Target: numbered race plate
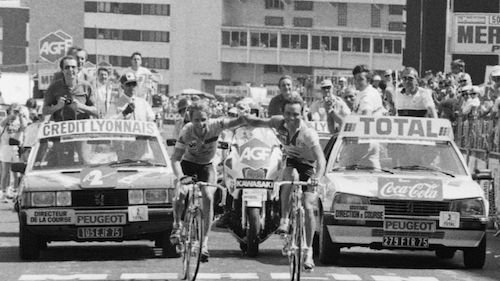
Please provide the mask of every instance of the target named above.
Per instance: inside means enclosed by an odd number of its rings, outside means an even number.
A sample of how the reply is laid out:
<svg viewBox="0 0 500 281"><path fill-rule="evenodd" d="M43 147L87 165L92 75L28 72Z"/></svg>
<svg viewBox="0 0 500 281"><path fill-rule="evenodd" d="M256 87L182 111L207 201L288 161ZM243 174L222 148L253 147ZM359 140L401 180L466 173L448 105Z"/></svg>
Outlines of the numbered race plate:
<svg viewBox="0 0 500 281"><path fill-rule="evenodd" d="M116 187L117 183L117 178L118 178L116 169L104 166L100 167L93 167L85 168L81 171L80 176L80 183L82 188L95 188L112 187Z"/></svg>
<svg viewBox="0 0 500 281"><path fill-rule="evenodd" d="M403 236L384 236L383 239L382 245L385 247L398 247L419 248L428 248L429 244L428 237Z"/></svg>
<svg viewBox="0 0 500 281"><path fill-rule="evenodd" d="M122 238L123 236L123 228L121 227L81 227L77 229L77 237L80 239L111 238Z"/></svg>
<svg viewBox="0 0 500 281"><path fill-rule="evenodd" d="M254 188L273 189L274 187L274 182L273 180L259 179L243 179L240 178L236 179L236 188Z"/></svg>

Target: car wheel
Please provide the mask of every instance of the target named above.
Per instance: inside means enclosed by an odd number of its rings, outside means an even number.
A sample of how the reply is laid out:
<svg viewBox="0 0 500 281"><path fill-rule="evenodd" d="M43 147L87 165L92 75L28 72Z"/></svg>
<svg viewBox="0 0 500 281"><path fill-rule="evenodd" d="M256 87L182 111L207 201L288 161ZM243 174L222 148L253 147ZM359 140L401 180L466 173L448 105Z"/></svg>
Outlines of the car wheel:
<svg viewBox="0 0 500 281"><path fill-rule="evenodd" d="M180 255L176 250L176 246L170 242L170 235L171 231L170 230L162 233L160 237L156 242L155 240L155 245L159 245L162 249L162 256L166 258L176 258L180 257Z"/></svg>
<svg viewBox="0 0 500 281"><path fill-rule="evenodd" d="M19 231L19 253L21 259L29 260L33 260L38 259L40 255L41 245L41 240L39 236L33 233L26 229L26 227L21 220Z"/></svg>
<svg viewBox="0 0 500 281"><path fill-rule="evenodd" d="M438 248L440 249L436 249L435 253L438 258L443 259L452 259L454 256L456 251L455 249L443 248Z"/></svg>
<svg viewBox="0 0 500 281"><path fill-rule="evenodd" d="M479 269L481 269L484 265L486 257L486 234L482 239L478 246L479 247L464 249L463 252L464 264L466 268Z"/></svg>
<svg viewBox="0 0 500 281"><path fill-rule="evenodd" d="M331 238L326 225L322 220L322 226L321 231L319 237L319 259L322 264L327 265L331 265L337 263L339 259L340 255L340 248L337 244L332 242Z"/></svg>

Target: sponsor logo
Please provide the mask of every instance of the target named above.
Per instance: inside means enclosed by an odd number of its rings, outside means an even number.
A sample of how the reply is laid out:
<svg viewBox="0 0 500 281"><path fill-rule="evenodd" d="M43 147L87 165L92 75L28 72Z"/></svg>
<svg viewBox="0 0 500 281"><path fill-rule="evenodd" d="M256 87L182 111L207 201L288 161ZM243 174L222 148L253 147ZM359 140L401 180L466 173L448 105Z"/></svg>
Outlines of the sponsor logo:
<svg viewBox="0 0 500 281"><path fill-rule="evenodd" d="M271 147L267 144L255 138L253 138L240 147L240 153L241 163L252 167L256 169L266 165L271 154Z"/></svg>
<svg viewBox="0 0 500 281"><path fill-rule="evenodd" d="M419 232L436 232L436 221L424 221L402 220L385 220L384 223L384 230L388 231Z"/></svg>
<svg viewBox="0 0 500 281"><path fill-rule="evenodd" d="M274 182L271 180L261 180L241 179L237 179L236 182L236 187L239 188L273 188L274 186Z"/></svg>
<svg viewBox="0 0 500 281"><path fill-rule="evenodd" d="M402 199L421 200L430 200L434 201L443 199L442 182L439 180L427 179L423 179L382 178L378 178L378 197L381 198ZM412 205L408 205L407 208L411 209Z"/></svg>
<svg viewBox="0 0 500 281"><path fill-rule="evenodd" d="M42 59L46 61L51 63L55 63L66 54L67 51L72 44L73 40L71 36L61 30L57 30L59 31L49 33L39 40L39 54Z"/></svg>

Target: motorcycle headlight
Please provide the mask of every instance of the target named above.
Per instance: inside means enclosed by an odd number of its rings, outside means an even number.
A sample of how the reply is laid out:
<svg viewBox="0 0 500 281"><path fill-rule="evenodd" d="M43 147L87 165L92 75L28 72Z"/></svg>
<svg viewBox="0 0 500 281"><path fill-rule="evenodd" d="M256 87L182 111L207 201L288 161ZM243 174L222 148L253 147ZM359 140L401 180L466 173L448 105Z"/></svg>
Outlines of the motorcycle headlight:
<svg viewBox="0 0 500 281"><path fill-rule="evenodd" d="M250 168L244 168L243 170L243 174L245 178L256 179L265 179L266 177L266 173L267 173L266 169L260 168L262 169L255 169L257 170Z"/></svg>
<svg viewBox="0 0 500 281"><path fill-rule="evenodd" d="M148 190L145 190L144 194L145 202L146 203L166 203L168 198L166 189L152 189Z"/></svg>
<svg viewBox="0 0 500 281"><path fill-rule="evenodd" d="M57 206L71 206L72 202L71 196L71 192L69 191L62 191L60 192L56 192L56 198Z"/></svg>
<svg viewBox="0 0 500 281"><path fill-rule="evenodd" d="M334 198L334 203L340 204L359 205L369 204L370 202L368 197L344 193L337 193Z"/></svg>
<svg viewBox="0 0 500 281"><path fill-rule="evenodd" d="M129 190L128 192L128 196L129 204L143 204L144 202L143 191L141 190Z"/></svg>
<svg viewBox="0 0 500 281"><path fill-rule="evenodd" d="M55 192L34 192L32 193L31 194L31 200L32 204L30 204L34 207L44 207L55 206L56 204L56 199Z"/></svg>
<svg viewBox="0 0 500 281"><path fill-rule="evenodd" d="M485 205L482 198L470 198L468 199L456 200L452 201L451 206L451 211L458 212L459 212L461 217L467 217L484 216L485 214Z"/></svg>

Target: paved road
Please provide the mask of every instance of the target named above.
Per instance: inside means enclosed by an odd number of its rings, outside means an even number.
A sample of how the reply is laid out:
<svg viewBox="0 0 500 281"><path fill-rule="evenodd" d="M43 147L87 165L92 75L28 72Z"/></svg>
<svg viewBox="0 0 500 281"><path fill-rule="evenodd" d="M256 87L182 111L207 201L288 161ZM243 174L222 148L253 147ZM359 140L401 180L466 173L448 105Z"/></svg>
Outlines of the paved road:
<svg viewBox="0 0 500 281"><path fill-rule="evenodd" d="M153 242L101 243L58 243L50 244L47 250L43 251L40 260L26 263L18 258L18 230L16 213L11 210L11 205L0 204L0 281L74 280L178 280L178 270L181 265L179 259L160 259L161 250L153 248ZM480 280L487 281L500 280L500 237L493 237L491 232L488 237L488 257L484 270L467 270L463 268L461 253L457 254L454 259L445 261L437 259L432 252L384 251L375 251L359 248L343 251L342 262L337 266L323 266L318 264L314 272L303 275L303 280L379 281L437 281L452 280L475 281ZM281 254L281 240L277 237L273 237L261 245L261 255L254 260L241 255L238 245L228 232L214 232L211 238L211 257L209 263L203 264L200 271L199 280L288 280L288 269L286 260Z"/></svg>

